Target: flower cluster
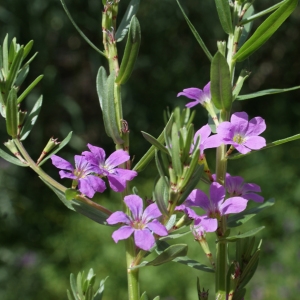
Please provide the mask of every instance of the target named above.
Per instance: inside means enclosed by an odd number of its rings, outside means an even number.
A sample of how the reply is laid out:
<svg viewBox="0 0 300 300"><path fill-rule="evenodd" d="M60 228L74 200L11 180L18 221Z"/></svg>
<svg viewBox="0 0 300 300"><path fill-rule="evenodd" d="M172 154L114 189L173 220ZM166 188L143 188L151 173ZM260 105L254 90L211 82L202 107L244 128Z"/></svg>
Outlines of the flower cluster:
<svg viewBox="0 0 300 300"><path fill-rule="evenodd" d="M122 150L118 150L113 153L106 159L105 151L101 148L88 144L89 151L84 151L81 156L76 154L74 158L75 162L75 168L67 161L56 155L52 155L51 158L53 165L60 169L59 173L61 178L68 178L73 179L73 185L74 187L78 186L79 191L83 194L91 198L94 196L95 192L99 192L102 193L106 188L105 182L103 181L102 177L107 177L110 187L117 192L122 192L126 186L126 181L132 180L138 174L135 171L118 168L119 165L122 164L130 159L130 157L126 151Z"/></svg>

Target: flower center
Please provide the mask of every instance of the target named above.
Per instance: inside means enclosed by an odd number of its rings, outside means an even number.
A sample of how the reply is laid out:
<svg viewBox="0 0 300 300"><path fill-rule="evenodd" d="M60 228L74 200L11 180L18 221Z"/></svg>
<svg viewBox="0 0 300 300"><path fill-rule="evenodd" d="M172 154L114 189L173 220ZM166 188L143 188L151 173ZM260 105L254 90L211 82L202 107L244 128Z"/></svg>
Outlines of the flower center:
<svg viewBox="0 0 300 300"><path fill-rule="evenodd" d="M76 178L84 178L86 175L84 170L77 169L76 168L73 172L74 175L78 177Z"/></svg>
<svg viewBox="0 0 300 300"><path fill-rule="evenodd" d="M133 220L131 224L131 226L135 229L144 229L145 225L141 220Z"/></svg>
<svg viewBox="0 0 300 300"><path fill-rule="evenodd" d="M234 136L233 141L239 144L243 144L244 142L244 137L239 134L238 134Z"/></svg>

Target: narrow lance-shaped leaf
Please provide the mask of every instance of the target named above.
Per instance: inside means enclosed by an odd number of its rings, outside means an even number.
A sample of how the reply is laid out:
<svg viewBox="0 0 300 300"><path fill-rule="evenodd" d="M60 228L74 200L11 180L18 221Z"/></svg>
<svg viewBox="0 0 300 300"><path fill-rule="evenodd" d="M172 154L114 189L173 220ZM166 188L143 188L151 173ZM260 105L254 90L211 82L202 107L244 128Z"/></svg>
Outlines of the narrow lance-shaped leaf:
<svg viewBox="0 0 300 300"><path fill-rule="evenodd" d="M14 83L21 65L23 56L23 48L21 48L18 52L14 59L10 68L9 71L6 81L6 91L9 91L12 87Z"/></svg>
<svg viewBox="0 0 300 300"><path fill-rule="evenodd" d="M8 33L5 37L4 41L3 42L3 48L2 46L3 53L2 58L3 58L2 62L3 66L4 76L6 76L7 78L9 65L8 58Z"/></svg>
<svg viewBox="0 0 300 300"><path fill-rule="evenodd" d="M106 101L103 99L107 97L107 74L105 69L101 66L98 71L96 79L96 86L99 100L101 109L103 112L103 101Z"/></svg>
<svg viewBox="0 0 300 300"><path fill-rule="evenodd" d="M6 124L7 132L12 138L16 138L18 133L18 115L17 98L17 94L15 89L11 89L9 94L8 96L6 110Z"/></svg>
<svg viewBox="0 0 300 300"><path fill-rule="evenodd" d="M212 61L211 66L210 74L211 78L211 83L210 85L213 105L214 104L218 109L223 110L230 111L232 103L232 91L230 75L229 67L225 58L220 52L217 52Z"/></svg>
<svg viewBox="0 0 300 300"><path fill-rule="evenodd" d="M86 35L82 32L73 19L64 1L65 0L60 0L64 10L68 17L71 22L75 28L85 41L95 50L100 54L106 57L106 55L90 41Z"/></svg>
<svg viewBox="0 0 300 300"><path fill-rule="evenodd" d="M125 84L128 80L129 79L134 67L135 62L137 58L140 46L141 40L141 31L140 26L138 20L135 16L133 16L130 23L130 27L128 35L127 41L124 52L124 56L123 56L119 72L117 77L116 78L115 82L118 84Z"/></svg>
<svg viewBox="0 0 300 300"><path fill-rule="evenodd" d="M133 16L136 15L137 12L139 7L140 0L131 0L124 15L116 32L115 37L116 41L119 42L123 40L126 35L128 31L130 22Z"/></svg>
<svg viewBox="0 0 300 300"><path fill-rule="evenodd" d="M159 150L168 154L169 154L169 153L165 146L162 144L156 139L151 135L145 132L141 131L142 134L145 139Z"/></svg>
<svg viewBox="0 0 300 300"><path fill-rule="evenodd" d="M231 236L228 237L223 240L225 240L231 242L233 242L237 240L237 239L241 239L247 237L253 236L260 231L265 228L265 226L261 226L261 227L251 230L242 234Z"/></svg>
<svg viewBox="0 0 300 300"><path fill-rule="evenodd" d="M124 142L121 138L119 133L119 129L116 118L116 113L114 99L114 91L115 73L116 72L112 71L107 80L106 91L106 96L102 99L103 111L102 109L103 115L103 117L106 133L114 140L115 144L121 144Z"/></svg>
<svg viewBox="0 0 300 300"><path fill-rule="evenodd" d="M136 172L141 172L147 165L152 159L154 156L156 147L155 146L151 146L150 148L140 160L134 167L133 170L138 171ZM164 141L164 135L166 127L171 125L173 121L173 114L172 114L165 128L162 132L157 139L157 140L159 143L163 143Z"/></svg>
<svg viewBox="0 0 300 300"><path fill-rule="evenodd" d="M212 60L212 56L210 52L203 41L199 34L193 25L188 18L178 0L176 0L177 3L185 19L193 34L195 38L206 55L210 61Z"/></svg>
<svg viewBox="0 0 300 300"><path fill-rule="evenodd" d="M180 177L182 173L182 168L181 155L181 151L179 143L178 129L175 122L174 124L173 122L172 131L172 143L171 147L172 159L172 166L175 171L176 175L176 176Z"/></svg>
<svg viewBox="0 0 300 300"><path fill-rule="evenodd" d="M229 2L228 0L215 0L215 2L219 18L220 21L223 29L227 34L229 34L233 33L232 20L231 16L231 12Z"/></svg>
<svg viewBox="0 0 300 300"><path fill-rule="evenodd" d="M244 60L248 57L265 43L276 31L295 9L298 3L298 0L286 0L283 4L262 23L257 29L254 33L243 45L234 56L233 59L239 62Z"/></svg>
<svg viewBox="0 0 300 300"><path fill-rule="evenodd" d="M45 75L39 75L25 90L18 98L17 100L19 104L20 103L25 99L25 98L31 91L41 80L44 76ZM24 69L26 70L27 69L28 71L28 68Z"/></svg>
<svg viewBox="0 0 300 300"><path fill-rule="evenodd" d="M27 117L24 125L21 131L20 135L20 139L21 141L25 140L31 131L34 125L37 120L38 116L40 112L43 101L43 96L41 95L36 102L34 106L31 111Z"/></svg>
<svg viewBox="0 0 300 300"><path fill-rule="evenodd" d="M171 261L177 257L184 256L187 254L188 249L188 245L184 244L177 244L169 246L167 249L166 249L161 252L155 259L149 262L148 263L147 265L157 266L168 262Z"/></svg>
<svg viewBox="0 0 300 300"><path fill-rule="evenodd" d="M298 89L300 89L300 86L295 86L295 87L280 89L270 89L264 90L249 94L241 95L237 96L236 100L246 100L250 99L267 95L269 95L286 92Z"/></svg>
<svg viewBox="0 0 300 300"><path fill-rule="evenodd" d="M5 160L13 164L23 167L28 167L28 164L23 163L18 159L12 156L1 149L0 150L0 157L1 157Z"/></svg>

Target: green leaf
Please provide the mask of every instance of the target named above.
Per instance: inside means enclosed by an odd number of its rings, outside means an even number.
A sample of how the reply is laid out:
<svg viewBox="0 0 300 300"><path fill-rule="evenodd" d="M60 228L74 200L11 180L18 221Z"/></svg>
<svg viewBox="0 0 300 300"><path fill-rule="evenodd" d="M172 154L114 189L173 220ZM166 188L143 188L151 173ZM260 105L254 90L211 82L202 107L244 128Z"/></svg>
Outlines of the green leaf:
<svg viewBox="0 0 300 300"><path fill-rule="evenodd" d="M156 147L152 146L150 148L140 160L134 167L133 170L139 172L143 171L150 161L151 161L155 154L155 151ZM165 130L173 121L173 114L172 114L169 119L164 129L157 139L157 140L159 143L163 143L165 139L164 136Z"/></svg>
<svg viewBox="0 0 300 300"><path fill-rule="evenodd" d="M176 0L177 3L187 23L195 38L206 55L210 61L212 60L212 56L210 52L206 46L202 39L193 25L188 18L178 0Z"/></svg>
<svg viewBox="0 0 300 300"><path fill-rule="evenodd" d="M18 98L18 104L22 102L25 98L31 91L41 80L44 76L45 75L39 75L25 90ZM26 69L28 69L27 67Z"/></svg>
<svg viewBox="0 0 300 300"><path fill-rule="evenodd" d="M56 187L53 186L41 177L38 177L57 195L57 196L63 203L68 209L69 207L69 209L74 211L75 209L73 207L72 202L67 200L64 193L56 188Z"/></svg>
<svg viewBox="0 0 300 300"><path fill-rule="evenodd" d="M9 66L8 55L8 35L7 33L3 42L3 49L2 47L3 52L2 59L3 69L5 77L7 77L8 73Z"/></svg>
<svg viewBox="0 0 300 300"><path fill-rule="evenodd" d="M70 132L67 136L59 145L55 147L53 151L46 156L45 157L39 164L39 166L43 165L50 157L58 152L64 147L67 145L70 140L72 136L72 132Z"/></svg>
<svg viewBox="0 0 300 300"><path fill-rule="evenodd" d="M79 193L77 190L71 188L67 188L69 189L66 189L65 194L65 196L67 200L71 200L75 198Z"/></svg>
<svg viewBox="0 0 300 300"><path fill-rule="evenodd" d="M20 134L20 139L21 141L25 140L31 131L33 127L37 120L38 116L40 112L43 101L43 96L41 95L36 102L30 113L27 115L26 120L23 127L22 128Z"/></svg>
<svg viewBox="0 0 300 300"><path fill-rule="evenodd" d="M216 272L211 268L192 259L186 256L181 256L183 257L178 257L173 260L175 262L183 264L195 269L205 272L212 273Z"/></svg>
<svg viewBox="0 0 300 300"><path fill-rule="evenodd" d="M20 69L20 71L18 73L17 77L15 81L15 87L19 88L22 84L26 78L29 72L29 67L28 65L25 67Z"/></svg>
<svg viewBox="0 0 300 300"><path fill-rule="evenodd" d="M247 11L242 20L239 24L241 26L247 24L252 21L266 14L270 13L275 10L283 4L287 0L284 0L260 12L255 14L251 13L252 14L247 14L249 9L251 9L252 8L254 12L253 6L250 7Z"/></svg>
<svg viewBox="0 0 300 300"><path fill-rule="evenodd" d="M0 157L1 157L5 160L13 164L23 167L28 167L28 164L23 163L18 159L10 155L1 149L0 150Z"/></svg>
<svg viewBox="0 0 300 300"><path fill-rule="evenodd" d="M262 23L257 29L254 33L243 45L234 56L233 59L239 62L244 60L248 57L265 43L276 31L281 25L289 16L294 10L297 6L298 0L285 0L283 4Z"/></svg>
<svg viewBox="0 0 300 300"><path fill-rule="evenodd" d="M98 71L96 81L96 86L99 100L101 109L103 112L103 102L108 100L104 100L107 96L107 74L105 69L101 66Z"/></svg>
<svg viewBox="0 0 300 300"><path fill-rule="evenodd" d="M217 52L212 61L211 66L210 74L211 78L211 85L210 85L213 104L219 109L223 110L230 111L232 103L232 91L230 75L229 67L225 58L220 52Z"/></svg>
<svg viewBox="0 0 300 300"><path fill-rule="evenodd" d="M226 237L224 240L231 242L233 242L237 240L238 239L242 239L248 237L253 236L260 231L265 228L265 226L261 226L261 227L251 230L242 234L240 234L232 236Z"/></svg>
<svg viewBox="0 0 300 300"><path fill-rule="evenodd" d="M229 2L228 0L215 0L215 2L218 14L223 30L228 34L232 34L233 32L232 21L231 16L231 12Z"/></svg>
<svg viewBox="0 0 300 300"><path fill-rule="evenodd" d="M258 150L254 150L249 152L246 154L242 154L238 153L228 156L228 159L238 159L249 155L256 152L267 149L283 144L289 142L300 139L300 134L299 134L283 139L279 140L269 143L264 147Z"/></svg>
<svg viewBox="0 0 300 300"><path fill-rule="evenodd" d="M9 91L12 87L14 83L21 65L23 56L23 52L25 51L21 47L16 56L15 56L10 68L9 71L6 81L6 91Z"/></svg>
<svg viewBox="0 0 300 300"><path fill-rule="evenodd" d="M162 241L166 241L168 240L180 238L192 232L190 230L182 233L170 234L164 237L162 237L158 240Z"/></svg>
<svg viewBox="0 0 300 300"><path fill-rule="evenodd" d="M30 41L25 45L23 55L23 60L25 60L25 59L31 50L33 46L34 42L32 39L31 41Z"/></svg>
<svg viewBox="0 0 300 300"><path fill-rule="evenodd" d="M17 93L15 89L13 89L15 88L11 89L8 95L6 110L6 126L7 132L12 138L16 138L18 133L18 116L17 97Z"/></svg>
<svg viewBox="0 0 300 300"><path fill-rule="evenodd" d="M185 256L187 253L188 249L188 245L184 244L177 244L169 246L167 249L166 249L161 252L155 259L147 263L147 265L156 266L166 263L173 260L174 259L179 256Z"/></svg>
<svg viewBox="0 0 300 300"><path fill-rule="evenodd" d="M140 26L138 20L135 16L133 16L130 23L130 27L126 44L119 72L117 76L115 81L116 83L121 85L126 83L130 77L132 72L138 55L141 42L141 31Z"/></svg>
<svg viewBox="0 0 300 300"><path fill-rule="evenodd" d="M141 131L142 134L145 139L156 148L161 151L166 153L169 154L169 153L165 146L158 141L159 140L155 138L151 135L145 132Z"/></svg>
<svg viewBox="0 0 300 300"><path fill-rule="evenodd" d="M79 213L100 224L103 225L108 225L106 221L109 216L103 212L87 204L86 203L76 199L74 199L70 201L72 204L73 210L74 210Z"/></svg>
<svg viewBox="0 0 300 300"><path fill-rule="evenodd" d="M130 22L133 16L136 15L137 12L139 7L140 0L131 0L124 15L116 32L115 37L116 41L119 42L123 40L127 33L129 28Z"/></svg>
<svg viewBox="0 0 300 300"><path fill-rule="evenodd" d="M230 215L227 221L227 225L230 229L231 228L237 227L245 223L251 219L253 217L266 208L268 208L274 205L275 201L272 197L271 199L268 200L256 207L255 208L247 209L244 211L236 214Z"/></svg>
<svg viewBox="0 0 300 300"><path fill-rule="evenodd" d="M78 292L76 282L75 277L73 273L71 273L70 276L70 284L73 295L75 299L76 300L81 300L78 296Z"/></svg>
<svg viewBox="0 0 300 300"><path fill-rule="evenodd" d="M105 279L101 280L99 289L98 289L94 295L94 300L100 300L102 299L105 287L105 283L108 278L108 275Z"/></svg>
<svg viewBox="0 0 300 300"><path fill-rule="evenodd" d="M157 182L155 186L154 194L156 203L159 209L164 216L168 217L168 209L167 211L168 199L169 185L166 181L166 178L162 176L161 176Z"/></svg>
<svg viewBox="0 0 300 300"><path fill-rule="evenodd" d="M238 96L242 88L244 81L249 77L250 73L245 70L242 70L239 76L236 84L233 91L233 100L235 100Z"/></svg>
<svg viewBox="0 0 300 300"><path fill-rule="evenodd" d="M181 193L182 193L179 200L178 201L178 205L179 205L184 202L184 201L189 195L199 182L201 178L204 168L204 166L202 165L198 165L195 169L195 170L190 179L187 185L186 185ZM186 176L188 177L189 176L189 172Z"/></svg>
<svg viewBox="0 0 300 300"><path fill-rule="evenodd" d="M172 142L171 140L172 145L171 149L172 159L172 166L175 172L176 176L180 177L182 173L182 166L181 157L180 153L181 151L179 143L178 129L176 123L173 123L172 128Z"/></svg>
<svg viewBox="0 0 300 300"><path fill-rule="evenodd" d="M153 300L160 300L160 296L156 296Z"/></svg>
<svg viewBox="0 0 300 300"><path fill-rule="evenodd" d="M81 285L82 278L81 273L80 271L77 275L76 284L78 292L78 296L80 297L81 300L83 297L83 293Z"/></svg>
<svg viewBox="0 0 300 300"><path fill-rule="evenodd" d="M267 95L269 95L286 92L298 89L300 89L300 86L295 86L295 87L280 89L270 89L264 90L249 94L237 96L236 100L245 100L250 99Z"/></svg>
<svg viewBox="0 0 300 300"><path fill-rule="evenodd" d="M69 290L67 290L67 294L68 300L74 300L74 299L71 294Z"/></svg>
<svg viewBox="0 0 300 300"><path fill-rule="evenodd" d="M116 118L115 104L114 99L114 91L115 73L116 72L112 71L107 80L106 90L107 94L107 96L103 98L102 102L103 108L103 118L106 131L107 135L111 137L113 140L115 144L120 144L124 143L120 136Z"/></svg>
<svg viewBox="0 0 300 300"><path fill-rule="evenodd" d="M82 32L73 19L68 9L67 8L66 3L65 5L64 0L60 0L61 3L66 14L73 25L78 32L87 43L95 50L100 54L106 57L106 55L91 42L86 35Z"/></svg>
<svg viewBox="0 0 300 300"><path fill-rule="evenodd" d="M253 22L251 21L250 23L250 21L244 25L243 28L241 35L238 42L238 49L245 43L248 37L253 26ZM247 10L244 16L242 21L247 18L254 14L254 9L252 4Z"/></svg>
<svg viewBox="0 0 300 300"><path fill-rule="evenodd" d="M141 295L140 300L149 300L148 296L147 295L146 291Z"/></svg>

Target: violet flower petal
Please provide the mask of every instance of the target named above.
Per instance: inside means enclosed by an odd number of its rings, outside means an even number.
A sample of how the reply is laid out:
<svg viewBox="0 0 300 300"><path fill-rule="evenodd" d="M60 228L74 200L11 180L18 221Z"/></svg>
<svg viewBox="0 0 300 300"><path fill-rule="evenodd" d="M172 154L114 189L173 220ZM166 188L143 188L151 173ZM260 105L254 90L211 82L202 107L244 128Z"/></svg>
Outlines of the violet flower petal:
<svg viewBox="0 0 300 300"><path fill-rule="evenodd" d="M160 236L164 236L168 235L168 232L164 225L162 225L159 221L155 219L155 220L152 221L147 224L147 227L156 234Z"/></svg>
<svg viewBox="0 0 300 300"><path fill-rule="evenodd" d="M105 164L111 168L114 168L123 163L129 160L130 158L130 157L127 152L121 149L120 149L118 150L117 150L110 155L105 162Z"/></svg>
<svg viewBox="0 0 300 300"><path fill-rule="evenodd" d="M124 201L125 203L132 213L133 220L134 219L140 219L142 218L143 206L143 202L141 198L139 196L135 195L129 195L124 197Z"/></svg>
<svg viewBox="0 0 300 300"><path fill-rule="evenodd" d="M72 173L62 170L60 170L59 173L61 179L63 178L67 178L75 180L79 178Z"/></svg>
<svg viewBox="0 0 300 300"><path fill-rule="evenodd" d="M134 233L134 239L136 246L146 251L150 250L154 245L155 244L155 240L152 234L148 229L143 229L145 230L135 230Z"/></svg>
<svg viewBox="0 0 300 300"><path fill-rule="evenodd" d="M74 168L71 163L70 163L62 158L56 155L52 155L51 157L52 163L55 167L73 172Z"/></svg>
<svg viewBox="0 0 300 300"><path fill-rule="evenodd" d="M263 137L257 136L249 136L244 143L244 147L245 146L251 149L256 150L260 149L266 146L266 141Z"/></svg>
<svg viewBox="0 0 300 300"><path fill-rule="evenodd" d="M152 219L160 217L162 214L158 208L156 203L152 203L147 207L145 209L142 217L143 221L147 223L148 222Z"/></svg>
<svg viewBox="0 0 300 300"><path fill-rule="evenodd" d="M128 226L123 226L113 232L112 236L113 240L117 243L120 240L127 239L134 231L134 229L132 227Z"/></svg>
<svg viewBox="0 0 300 300"><path fill-rule="evenodd" d="M177 97L182 96L184 96L190 99L197 100L198 103L200 103L199 100L200 95L202 94L202 90L198 88L186 88L188 89L184 89L183 92L178 93L177 96Z"/></svg>
<svg viewBox="0 0 300 300"><path fill-rule="evenodd" d="M218 207L220 203L222 203L225 197L226 193L225 187L220 184L216 182L213 182L210 186L210 198L212 203L217 207Z"/></svg>
<svg viewBox="0 0 300 300"><path fill-rule="evenodd" d="M245 199L241 197L231 197L233 198L229 198L223 203L219 206L221 214L222 215L226 215L232 213L238 213L246 209L248 201Z"/></svg>
<svg viewBox="0 0 300 300"><path fill-rule="evenodd" d="M129 225L131 221L129 217L125 213L121 211L119 211L112 213L108 218L107 220L106 220L108 224L112 225L120 223L123 223Z"/></svg>

